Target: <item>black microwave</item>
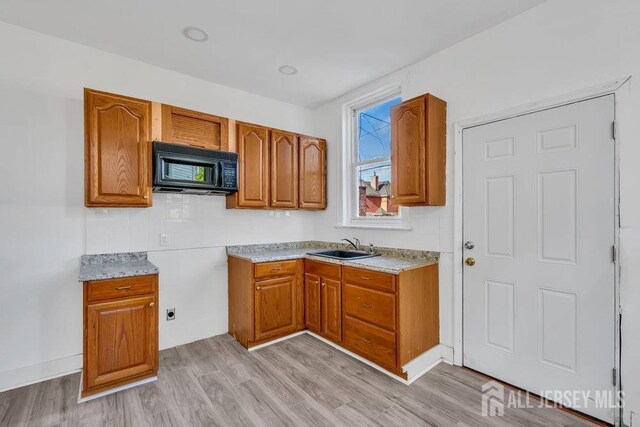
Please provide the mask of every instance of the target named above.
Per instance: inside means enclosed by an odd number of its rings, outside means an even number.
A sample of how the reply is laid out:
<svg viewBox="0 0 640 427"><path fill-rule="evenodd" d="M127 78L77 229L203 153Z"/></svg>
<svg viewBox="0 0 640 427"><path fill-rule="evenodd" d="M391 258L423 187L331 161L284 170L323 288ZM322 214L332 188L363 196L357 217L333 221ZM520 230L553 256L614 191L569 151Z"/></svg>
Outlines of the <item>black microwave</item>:
<svg viewBox="0 0 640 427"><path fill-rule="evenodd" d="M195 194L229 194L238 190L238 155L234 153L193 147L154 141L153 146L153 192L161 192Z"/></svg>

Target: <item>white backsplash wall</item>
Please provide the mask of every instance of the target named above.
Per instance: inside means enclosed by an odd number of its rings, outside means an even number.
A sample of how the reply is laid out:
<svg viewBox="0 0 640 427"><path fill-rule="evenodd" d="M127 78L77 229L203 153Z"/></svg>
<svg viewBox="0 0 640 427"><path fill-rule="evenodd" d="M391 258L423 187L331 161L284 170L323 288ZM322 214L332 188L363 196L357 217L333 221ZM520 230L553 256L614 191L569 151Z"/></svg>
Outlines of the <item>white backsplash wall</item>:
<svg viewBox="0 0 640 427"><path fill-rule="evenodd" d="M0 314L0 390L79 368L82 362L82 285L77 282L80 256L85 253L150 250L150 259L160 267L160 345L164 348L221 333L227 332L227 285L224 245L305 239L311 235L314 212L293 212L288 216L262 211L226 211L223 197L154 195L154 207L147 209L86 209L83 204L83 169L84 135L83 88L87 87L167 103L223 116L313 135L313 111L212 83L0 22L0 138L3 162L0 172L0 260L2 303ZM177 308L176 320L167 323L164 313L167 307ZM159 233L169 234L170 244L164 248L159 245Z"/></svg>
<svg viewBox="0 0 640 427"><path fill-rule="evenodd" d="M87 253L99 253L149 251L149 258L160 268L160 302L160 348L167 348L206 337L227 332L227 263L225 246L231 245L312 239L313 233L311 224L317 213L301 211L278 211L226 210L223 196L203 196L153 193L153 207L144 209L100 208L86 209L86 243ZM176 320L166 321L166 311L169 307L176 309ZM165 247L160 244L160 234L166 234L169 242Z"/></svg>

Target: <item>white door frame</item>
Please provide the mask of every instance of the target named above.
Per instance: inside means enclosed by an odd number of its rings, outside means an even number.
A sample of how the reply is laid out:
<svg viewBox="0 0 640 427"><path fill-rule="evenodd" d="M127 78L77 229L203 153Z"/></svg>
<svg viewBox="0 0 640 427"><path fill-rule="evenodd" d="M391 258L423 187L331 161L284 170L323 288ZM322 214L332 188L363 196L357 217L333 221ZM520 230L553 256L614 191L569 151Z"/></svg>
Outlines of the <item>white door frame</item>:
<svg viewBox="0 0 640 427"><path fill-rule="evenodd" d="M454 284L454 365L463 366L463 268L463 188L462 181L463 171L462 167L463 129L471 127L507 119L605 95L615 94L614 116L619 129L621 121L626 119L630 110L630 83L631 75L596 86L564 95L507 109L499 112L459 121L453 124L454 146L453 160L454 166L454 240L453 244ZM616 393L620 391L621 377L619 362L620 358L620 292L619 233L620 215L619 208L620 196L619 173L619 146L625 135L621 132L616 132L614 152L615 160L614 172L615 176L615 235L614 240L618 255L615 262L615 326L614 361L617 372L617 379L615 389ZM620 412L616 410L615 419L615 425L620 425Z"/></svg>

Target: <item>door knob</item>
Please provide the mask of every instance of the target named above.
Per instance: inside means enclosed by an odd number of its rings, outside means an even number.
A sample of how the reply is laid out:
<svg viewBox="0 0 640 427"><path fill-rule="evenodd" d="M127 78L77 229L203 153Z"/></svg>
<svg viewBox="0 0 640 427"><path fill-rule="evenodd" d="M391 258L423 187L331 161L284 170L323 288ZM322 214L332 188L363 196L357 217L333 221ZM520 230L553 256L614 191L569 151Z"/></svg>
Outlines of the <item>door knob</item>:
<svg viewBox="0 0 640 427"><path fill-rule="evenodd" d="M468 241L464 243L464 248L469 250L474 249L475 245L476 244L472 241Z"/></svg>
<svg viewBox="0 0 640 427"><path fill-rule="evenodd" d="M475 265L476 262L474 258L470 257L469 257L465 260L465 264L468 266L472 266Z"/></svg>

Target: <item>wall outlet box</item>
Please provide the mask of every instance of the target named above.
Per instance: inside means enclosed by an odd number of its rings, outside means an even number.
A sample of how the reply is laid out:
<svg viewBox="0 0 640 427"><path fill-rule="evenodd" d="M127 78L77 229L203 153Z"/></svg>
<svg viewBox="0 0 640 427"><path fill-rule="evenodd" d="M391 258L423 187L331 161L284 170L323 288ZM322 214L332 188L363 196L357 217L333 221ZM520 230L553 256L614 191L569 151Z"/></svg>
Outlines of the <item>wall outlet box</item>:
<svg viewBox="0 0 640 427"><path fill-rule="evenodd" d="M170 244L169 239L169 235L167 234L160 234L160 246L167 246Z"/></svg>
<svg viewBox="0 0 640 427"><path fill-rule="evenodd" d="M166 320L168 321L175 320L176 313L175 308L168 308L166 312Z"/></svg>

